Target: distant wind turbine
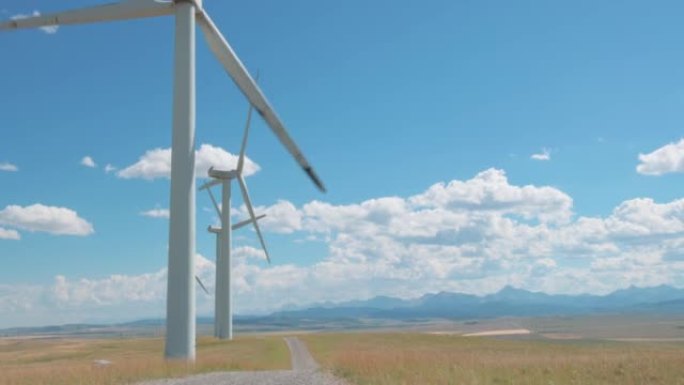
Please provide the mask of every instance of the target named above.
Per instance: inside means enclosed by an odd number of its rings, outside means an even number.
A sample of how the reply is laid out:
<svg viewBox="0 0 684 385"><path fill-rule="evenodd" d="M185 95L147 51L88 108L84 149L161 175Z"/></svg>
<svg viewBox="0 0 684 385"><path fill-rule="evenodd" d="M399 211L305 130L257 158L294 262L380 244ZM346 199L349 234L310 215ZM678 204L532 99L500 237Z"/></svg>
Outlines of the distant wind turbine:
<svg viewBox="0 0 684 385"><path fill-rule="evenodd" d="M216 265L215 290L214 336L220 339L227 339L232 340L233 336L232 295L232 275L231 244L232 234L228 233L226 247L221 247L221 239L227 238L222 233L222 228L217 228L210 225L207 230L216 235ZM231 232L248 225L253 222L251 218L230 226ZM256 217L257 221L263 218L267 215L263 214ZM199 284L204 287L202 283Z"/></svg>
<svg viewBox="0 0 684 385"><path fill-rule="evenodd" d="M222 339L232 339L233 334L232 325L232 293L231 289L232 273L231 259L232 237L231 231L252 223L268 261L270 264L270 258L257 221L266 215L256 216L243 175L246 149L248 139L253 107L250 104L248 112L241 146L236 169L232 170L217 170L212 167L208 170L208 176L214 179L200 186L200 190L207 190L213 205L221 221L221 228L209 227L208 231L217 234L216 282L215 289L215 336ZM238 180L244 203L249 214L248 219L231 226L231 184L234 179ZM210 188L218 183L222 185L221 207L219 206Z"/></svg>
<svg viewBox="0 0 684 385"><path fill-rule="evenodd" d="M202 0L124 0L115 3L52 14L0 22L0 31L24 28L91 23L163 16L175 14L175 40L172 150L170 204L167 304L165 357L178 358L192 361L195 357L195 276L194 271L195 241L195 180L194 176L195 156L195 21L199 25L211 50L237 86L321 192L325 187L286 130L284 125L229 44L202 7Z"/></svg>
<svg viewBox="0 0 684 385"><path fill-rule="evenodd" d="M233 179L242 179L239 183L244 198L245 204L254 213L246 186L246 182L242 178L246 154L246 150L253 108L250 104L248 112L236 170L224 171L216 170L212 166L208 172L208 176L214 180L201 185L200 190L206 189L213 205L220 219L221 227L209 226L207 230L216 235L216 264L215 287L215 317L214 334L218 339L233 339L232 292L231 288L232 276L232 232L253 222L269 264L270 258L266 249L257 221L265 217L264 214L244 220L235 224L231 224L231 183ZM221 205L219 205L210 187L218 184L222 184ZM199 285L209 294L204 285L198 278ZM256 80L260 77L257 72Z"/></svg>

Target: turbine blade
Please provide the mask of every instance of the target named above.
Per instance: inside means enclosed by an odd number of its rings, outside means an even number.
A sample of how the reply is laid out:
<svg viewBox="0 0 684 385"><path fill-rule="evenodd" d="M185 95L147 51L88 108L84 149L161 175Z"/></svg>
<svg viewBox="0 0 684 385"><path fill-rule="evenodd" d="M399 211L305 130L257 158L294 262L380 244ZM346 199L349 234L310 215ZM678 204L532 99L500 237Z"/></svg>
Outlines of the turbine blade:
<svg viewBox="0 0 684 385"><path fill-rule="evenodd" d="M246 123L243 136L239 157L238 159L237 172L241 175L243 170L245 153L247 144L251 119L253 107L251 103L249 106Z"/></svg>
<svg viewBox="0 0 684 385"><path fill-rule="evenodd" d="M244 166L244 162L246 147L248 139L249 131L253 109L253 105L250 103L249 105L247 117L241 147L239 156L238 160L237 171L238 174L242 174ZM255 82L258 82L259 75L257 71Z"/></svg>
<svg viewBox="0 0 684 385"><path fill-rule="evenodd" d="M266 122L276 136L307 174L316 186L322 191L326 190L321 180L317 175L296 144L287 132L286 128L269 103L258 86L248 72L227 41L204 10L198 10L197 17L198 24L202 30L209 47L237 86Z"/></svg>
<svg viewBox="0 0 684 385"><path fill-rule="evenodd" d="M248 225L253 222L251 218L250 218L237 223L231 226L232 231L233 230L236 230ZM257 216L256 219L259 220L267 216L264 214Z"/></svg>
<svg viewBox="0 0 684 385"><path fill-rule="evenodd" d="M222 181L218 179L213 179L209 181L200 186L198 189L200 191L207 189L208 189L214 186L222 183Z"/></svg>
<svg viewBox="0 0 684 385"><path fill-rule="evenodd" d="M195 278L197 282L203 290L207 295L210 295L209 291L207 289L198 276L195 276Z"/></svg>
<svg viewBox="0 0 684 385"><path fill-rule="evenodd" d="M211 189L212 188L207 188L207 192L208 192L213 205L216 211L218 216L221 217L222 214L216 199L215 198Z"/></svg>
<svg viewBox="0 0 684 385"><path fill-rule="evenodd" d="M7 30L29 28L34 28L46 26L81 24L109 21L154 17L172 14L174 11L174 2L161 2L153 0L127 0L125 1L80 9L45 15L39 15L18 19L0 22L0 30Z"/></svg>
<svg viewBox="0 0 684 385"><path fill-rule="evenodd" d="M246 184L242 175L238 175L238 179L242 194L244 202L246 206L250 216L250 220L253 224L260 242L265 254L269 264L271 263L269 255L262 235L256 218L254 212L251 202Z"/></svg>

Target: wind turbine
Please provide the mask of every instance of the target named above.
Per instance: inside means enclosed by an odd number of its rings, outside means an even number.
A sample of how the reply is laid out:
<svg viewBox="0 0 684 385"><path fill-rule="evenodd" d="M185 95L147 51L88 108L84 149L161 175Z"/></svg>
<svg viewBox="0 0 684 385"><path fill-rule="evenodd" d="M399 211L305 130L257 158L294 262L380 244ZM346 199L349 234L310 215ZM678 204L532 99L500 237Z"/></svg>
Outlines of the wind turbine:
<svg viewBox="0 0 684 385"><path fill-rule="evenodd" d="M231 246L230 242L231 236L231 232L246 226L253 222L251 218L237 223L230 226L231 231L229 232L227 250L229 250L227 258L221 255L221 238L222 228L208 226L207 231L216 235L216 265L215 288L215 315L214 336L221 339L232 339L232 293L231 289L232 273L232 268L225 269L225 266L232 266L230 255ZM211 191L212 190L208 190L213 203L221 219L222 214ZM197 282L206 294L210 295L206 287L200 279L196 276ZM257 221L263 218L267 215L263 214L256 217ZM220 270L223 274L218 274Z"/></svg>
<svg viewBox="0 0 684 385"><path fill-rule="evenodd" d="M124 0L120 2L51 14L0 22L0 31L48 26L80 24L153 17L175 14L175 36L172 147L170 201L169 241L165 357L191 360L195 359L195 287L194 283L195 223L195 22L198 23L211 50L233 81L321 192L325 187L286 130L284 125L242 63L202 6L202 0Z"/></svg>
<svg viewBox="0 0 684 385"><path fill-rule="evenodd" d="M236 169L232 170L217 170L212 167L208 170L208 176L213 179L201 186L199 190L207 190L213 205L221 221L221 228L208 227L208 231L217 234L216 282L215 289L215 336L221 339L232 339L233 334L232 321L232 293L231 289L232 273L231 259L232 239L231 231L252 223L254 227L269 264L270 258L257 221L266 215L256 217L243 174L245 162L245 156L253 108L250 104L248 111L246 122ZM237 180L242 194L243 200L249 214L248 219L231 226L231 182ZM219 184L222 184L221 206L219 206L212 192L211 187Z"/></svg>
<svg viewBox="0 0 684 385"><path fill-rule="evenodd" d="M215 289L215 315L214 336L221 339L227 339L232 340L233 336L232 307L232 295L231 284L232 280L231 241L232 232L253 222L250 218L230 226L231 231L228 236L228 243L224 249L228 251L227 255L222 255L221 239L225 237L221 236L222 228L217 228L209 225L207 231L216 235L216 266ZM263 218L267 215L263 214L256 217L257 221ZM202 288L205 285L201 284Z"/></svg>

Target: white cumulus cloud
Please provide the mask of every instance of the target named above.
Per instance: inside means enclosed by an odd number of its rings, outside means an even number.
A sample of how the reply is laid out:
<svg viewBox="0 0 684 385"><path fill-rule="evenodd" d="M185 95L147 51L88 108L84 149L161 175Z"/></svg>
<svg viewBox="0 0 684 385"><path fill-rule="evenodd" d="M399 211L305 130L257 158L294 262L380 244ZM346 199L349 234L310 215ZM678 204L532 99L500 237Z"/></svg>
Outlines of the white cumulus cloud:
<svg viewBox="0 0 684 385"><path fill-rule="evenodd" d="M11 240L19 240L20 238L20 234L16 231L17 230L7 229L0 227L0 239Z"/></svg>
<svg viewBox="0 0 684 385"><path fill-rule="evenodd" d="M104 168L105 173L109 173L117 170L118 169L114 166L110 164L106 164Z"/></svg>
<svg viewBox="0 0 684 385"><path fill-rule="evenodd" d="M684 287L684 199L661 203L647 197L630 199L616 206L608 215L592 217L578 216L572 212L572 198L552 186L518 185L510 182L503 170L489 169L465 180L455 180L436 184L413 196L386 196L343 204L315 201L298 205L281 200L270 206L257 208L257 212L266 212L271 222L262 222L267 243L275 233L287 233L294 239L318 243L320 247L306 247L289 252L274 245L270 250L275 265L267 265L253 233L234 239L233 264L235 311L239 314L258 314L296 305L369 298L380 295L408 298L441 291L483 294L494 292L507 285L551 293L588 293L601 294L631 285L646 286L663 284ZM40 317L50 323L55 320L77 322L96 315L108 322L124 316L131 319L164 314L166 270L162 267L147 274L119 275L96 279L58 277L51 285L15 288L0 285L0 314L8 314L1 322L36 322ZM216 268L212 261L198 257L196 261L197 274L212 292ZM211 314L213 307L212 297L198 291L198 314Z"/></svg>
<svg viewBox="0 0 684 385"><path fill-rule="evenodd" d="M153 218L162 218L167 219L171 216L168 209L162 209L156 208L158 209L153 209L141 212L140 215Z"/></svg>
<svg viewBox="0 0 684 385"><path fill-rule="evenodd" d="M551 159L551 153L549 149L543 147L542 152L533 154L529 157L533 160L546 161L547 161Z"/></svg>
<svg viewBox="0 0 684 385"><path fill-rule="evenodd" d="M170 178L171 168L171 148L157 148L146 152L137 162L117 172L117 174L120 178L129 179L137 178L151 180L159 178ZM206 178L208 169L213 166L218 169L227 170L233 169L237 167L238 156L234 155L219 147L213 146L209 144L202 144L196 154L195 174L197 178ZM257 172L260 168L257 164L247 157L245 157L244 175L248 176Z"/></svg>
<svg viewBox="0 0 684 385"><path fill-rule="evenodd" d="M647 154L639 154L638 158L640 162L636 169L638 173L646 175L652 175L657 176L669 173L680 173L684 172L684 137L678 142L670 143Z"/></svg>
<svg viewBox="0 0 684 385"><path fill-rule="evenodd" d="M0 211L0 224L11 227L34 232L45 232L57 235L71 235L84 236L94 233L93 225L79 216L78 213L68 208L42 205L43 204L34 204L29 206L24 207L16 205L9 205Z"/></svg>
<svg viewBox="0 0 684 385"><path fill-rule="evenodd" d="M2 162L4 163L0 163L0 171L12 172L16 172L18 171L18 167L15 165L8 162Z"/></svg>
<svg viewBox="0 0 684 385"><path fill-rule="evenodd" d="M289 234L302 229L302 212L295 207L291 202L284 200L280 200L273 205L267 207L259 206L255 207L255 215L265 214L267 216L259 220L260 227L268 231L284 234ZM240 218L245 219L249 217L246 208L243 204L239 210L239 214Z"/></svg>
<svg viewBox="0 0 684 385"><path fill-rule="evenodd" d="M84 166L89 168L93 168L97 167L97 166L95 162L91 156L86 156L81 159L80 164Z"/></svg>
<svg viewBox="0 0 684 385"><path fill-rule="evenodd" d="M454 180L447 184L439 183L432 186L426 192L410 198L410 202L415 205L437 208L464 209L476 211L489 211L516 214L528 219L536 218L542 221L567 221L572 215L572 198L558 189L548 186L537 187L532 185L522 186L517 186L509 184L505 171L492 168L479 173L472 179L465 181Z"/></svg>
<svg viewBox="0 0 684 385"><path fill-rule="evenodd" d="M20 325L25 326L33 326L49 324L62 324L86 321L90 322L105 323L150 317L163 317L165 309L167 269L164 267L149 273L129 274L114 274L100 278L71 278L64 274L57 274L51 283L43 285L0 284L0 313L4 314L0 321L0 328ZM195 260L195 275L200 278L212 294L215 281L215 264L197 253ZM207 295L197 288L197 310L199 314L207 315L213 313L213 295Z"/></svg>

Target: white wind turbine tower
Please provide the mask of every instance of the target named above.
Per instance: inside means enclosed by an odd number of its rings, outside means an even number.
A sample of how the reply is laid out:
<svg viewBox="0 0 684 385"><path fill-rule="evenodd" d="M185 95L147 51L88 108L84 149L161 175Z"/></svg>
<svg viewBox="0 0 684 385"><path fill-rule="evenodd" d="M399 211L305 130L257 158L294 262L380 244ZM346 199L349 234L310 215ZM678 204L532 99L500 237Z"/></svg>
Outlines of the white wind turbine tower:
<svg viewBox="0 0 684 385"><path fill-rule="evenodd" d="M120 2L46 15L0 22L0 31L48 26L79 24L175 15L175 36L172 153L170 200L169 243L165 357L195 360L195 288L194 284L195 222L195 21L199 25L211 50L244 95L266 122L273 132L321 191L325 191L323 184L290 136L273 109L242 63L202 6L202 0L124 0Z"/></svg>
<svg viewBox="0 0 684 385"><path fill-rule="evenodd" d="M226 269L226 266L231 266L231 233L236 230L248 225L253 222L251 218L237 223L230 226L231 231L228 234L228 256L222 256L221 239L223 238L222 233L222 228L208 226L207 231L216 235L216 265L215 288L215 313L214 336L221 339L232 339L233 334L232 329L232 293L231 289L232 273L232 268ZM212 193L208 190L213 203L221 219L223 215ZM210 294L199 278L197 278L199 284L206 294ZM263 214L256 217L257 221L263 218L267 215ZM229 219L231 214L227 214Z"/></svg>
<svg viewBox="0 0 684 385"><path fill-rule="evenodd" d="M233 335L232 310L232 292L231 288L232 276L231 252L232 246L232 231L252 223L254 227L269 264L270 258L257 221L266 215L256 216L251 201L243 174L245 162L245 157L253 107L250 105L248 113L236 169L232 170L217 170L212 167L208 171L208 176L213 179L201 186L200 190L206 189L222 224L220 228L209 227L208 231L217 235L216 254L215 309L215 336L221 339L232 339ZM248 219L233 225L231 223L231 182L237 180L242 194L243 200L249 214ZM221 205L219 205L210 188L218 184L222 185Z"/></svg>

